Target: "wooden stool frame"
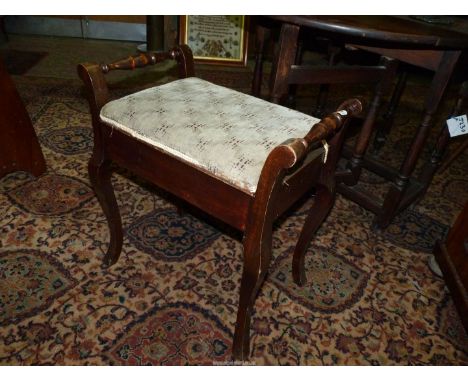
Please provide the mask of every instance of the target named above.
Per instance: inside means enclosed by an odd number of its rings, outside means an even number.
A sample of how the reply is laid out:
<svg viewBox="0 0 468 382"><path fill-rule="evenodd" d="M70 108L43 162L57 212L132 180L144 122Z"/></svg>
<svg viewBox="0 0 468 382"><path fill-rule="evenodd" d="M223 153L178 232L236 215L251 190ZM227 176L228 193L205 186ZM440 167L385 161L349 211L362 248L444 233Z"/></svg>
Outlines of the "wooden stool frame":
<svg viewBox="0 0 468 382"><path fill-rule="evenodd" d="M108 267L118 260L121 251L123 238L121 218L111 182L110 164L114 162L237 229L243 233L244 263L240 289L240 298L232 351L235 360L246 360L249 356L250 317L256 296L268 270L272 248L272 229L274 220L312 188L316 188L315 202L307 217L293 256L293 276L296 283L305 283L304 254L314 234L333 206L335 198L335 170L344 135L344 127L351 117L361 112L362 104L356 99L345 101L338 110L314 125L306 136L290 139L272 150L263 167L255 194L251 195L213 177L197 168L182 161L103 123L99 117L101 108L109 101L109 93L104 74L112 70L142 67L169 59L177 60L180 78L194 76L193 58L189 47L182 45L166 53L147 53L105 65L87 63L78 65L78 72L85 85L90 106L94 131L94 148L89 164L89 175L96 194L107 219L110 231L110 243L104 262ZM328 158L324 165L320 157L307 161L307 154L322 145L322 140L331 136Z"/></svg>

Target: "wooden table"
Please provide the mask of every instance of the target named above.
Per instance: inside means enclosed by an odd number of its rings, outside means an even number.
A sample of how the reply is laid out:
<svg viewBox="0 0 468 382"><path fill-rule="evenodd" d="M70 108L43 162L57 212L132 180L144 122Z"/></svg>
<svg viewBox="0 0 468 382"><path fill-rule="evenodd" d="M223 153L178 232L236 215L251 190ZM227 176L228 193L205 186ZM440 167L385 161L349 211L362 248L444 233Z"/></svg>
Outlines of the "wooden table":
<svg viewBox="0 0 468 382"><path fill-rule="evenodd" d="M390 187L382 203L377 202L376 197L357 189L354 184L339 183L338 189L342 194L376 214L374 222L380 228L388 226L394 217L426 192L440 161L449 140L447 128L444 126L434 149L431 159L424 167L420 176L416 180L412 175L424 146L438 108L462 51L468 48L468 23L464 20L458 20L449 28L414 20L408 17L380 16L268 16L269 21L279 22L281 26L278 49L274 60L270 82L270 97L273 102L279 102L281 97L287 93L288 83L287 79L295 60L299 30L306 27L314 36L327 38L342 43L357 45L368 50L434 71L434 75L424 105L423 117L404 159L399 169L391 168L367 154L362 162L364 167L382 176L390 182ZM459 31L465 29L465 33Z"/></svg>
<svg viewBox="0 0 468 382"><path fill-rule="evenodd" d="M35 176L39 176L46 171L46 166L42 152L34 129L31 120L16 88L1 59L0 60L0 164L0 178L9 173L19 171L27 171Z"/></svg>

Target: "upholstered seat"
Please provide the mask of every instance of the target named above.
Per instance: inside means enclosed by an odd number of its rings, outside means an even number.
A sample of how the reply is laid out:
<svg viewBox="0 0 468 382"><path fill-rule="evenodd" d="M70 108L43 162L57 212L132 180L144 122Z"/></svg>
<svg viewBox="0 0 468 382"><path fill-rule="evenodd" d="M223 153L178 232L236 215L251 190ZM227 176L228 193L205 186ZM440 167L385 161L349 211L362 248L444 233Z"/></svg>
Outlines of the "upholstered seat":
<svg viewBox="0 0 468 382"><path fill-rule="evenodd" d="M250 319L256 296L266 275L271 260L273 223L279 217L314 187L316 192L314 205L310 208L293 255L293 278L300 286L305 282L304 259L307 247L316 231L331 209L335 199L335 171L344 137L344 128L351 118L361 112L362 106L358 100L351 99L342 103L337 110L320 121L304 114L195 78L193 56L188 46L182 45L167 52L147 53L106 64L85 63L78 66L78 72L86 86L94 130L94 149L88 167L91 182L107 219L110 231L110 242L104 261L107 267L117 262L123 247L122 221L111 181L112 163L119 165L176 197L190 204L243 233L243 267L238 308L232 349L234 360L245 360L249 357ZM114 70L132 69L158 63L171 58L177 62L180 80L132 94L111 102L104 74ZM319 158L325 138L329 144L328 156L323 161Z"/></svg>
<svg viewBox="0 0 468 382"><path fill-rule="evenodd" d="M160 86L147 89L107 103L101 110L100 117L103 122L194 166L241 190L251 194L255 193L262 168L271 150L291 137L304 137L319 120L299 112L193 77L188 77ZM310 154L312 158L322 153L321 148Z"/></svg>

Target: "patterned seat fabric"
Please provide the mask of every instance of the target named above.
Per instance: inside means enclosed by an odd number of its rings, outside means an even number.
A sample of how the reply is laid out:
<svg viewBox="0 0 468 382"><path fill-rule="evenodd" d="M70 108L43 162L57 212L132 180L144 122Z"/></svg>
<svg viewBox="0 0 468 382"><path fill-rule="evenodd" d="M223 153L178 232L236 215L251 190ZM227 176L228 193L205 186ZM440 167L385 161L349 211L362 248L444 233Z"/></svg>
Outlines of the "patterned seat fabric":
<svg viewBox="0 0 468 382"><path fill-rule="evenodd" d="M102 108L100 116L103 122L152 146L190 164L243 191L251 194L255 193L262 168L268 155L274 147L291 138L302 138L318 120L310 116L194 77L190 77L141 91L110 102ZM316 150L315 155L320 155L321 150Z"/></svg>

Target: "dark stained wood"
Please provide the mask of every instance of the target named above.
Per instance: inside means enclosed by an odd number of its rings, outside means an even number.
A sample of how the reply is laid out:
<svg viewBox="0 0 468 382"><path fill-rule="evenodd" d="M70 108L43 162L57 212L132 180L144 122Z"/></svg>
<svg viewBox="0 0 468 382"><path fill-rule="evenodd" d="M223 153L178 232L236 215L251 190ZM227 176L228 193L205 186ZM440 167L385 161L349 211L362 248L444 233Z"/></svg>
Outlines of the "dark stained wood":
<svg viewBox="0 0 468 382"><path fill-rule="evenodd" d="M398 174L398 170L387 166L387 165L377 158L370 154L368 154L362 158L362 165L367 169L377 174L385 179L390 181L394 179ZM353 154L353 147L347 144L343 148L342 153L342 157L347 159L351 159Z"/></svg>
<svg viewBox="0 0 468 382"><path fill-rule="evenodd" d="M270 88L269 90L271 103L280 103L282 97L286 96L288 89L288 78L291 70L291 66L295 63L297 44L297 40L299 32L299 27L291 24L284 24L281 28L280 40L278 44L278 52L275 57L270 78Z"/></svg>
<svg viewBox="0 0 468 382"><path fill-rule="evenodd" d="M434 249L434 254L444 276L444 278L460 315L464 327L468 332L468 204L467 202L451 228L444 242L437 242Z"/></svg>
<svg viewBox="0 0 468 382"><path fill-rule="evenodd" d="M355 151L347 166L349 171L336 175L343 183L339 185L339 190L350 198L376 214L374 224L381 228L387 227L395 216L412 202L423 196L429 185L440 161L433 159L443 153L447 140L442 134L437 142L436 153L426 167L420 180L410 182L412 175L431 129L442 98L463 49L468 49L468 34L459 31L467 28L468 22L463 19L457 19L452 27L441 27L415 20L409 17L391 16L267 16L270 20L279 22L281 26L280 45L273 64L270 86L271 101L278 102L280 93L286 86L287 79L291 74L297 78L302 76L304 83L314 75L303 69L298 70L292 69L292 62L296 49L297 43L293 44L300 28L309 28L308 36L328 38L335 43L349 45L384 55L388 57L435 71L429 91L424 103L424 111L422 120L397 174L391 179L391 183L382 205L376 202L374 197L356 189L350 189L359 179L361 169L366 163L363 158L369 142L369 123L364 127L365 132L360 134ZM387 115L387 124L378 135L377 145L383 144L404 85L404 77L397 89ZM373 104L371 114L375 114L380 95ZM384 170L387 175L393 173L393 169ZM337 68L337 76L342 76L343 72ZM373 168L383 168L389 165L384 164ZM285 42L288 46L282 47Z"/></svg>
<svg viewBox="0 0 468 382"><path fill-rule="evenodd" d="M107 147L107 153L115 163L130 170L134 173L166 190L172 190L171 193L197 207L211 215L241 231L245 230L245 223L251 196L226 183L222 183L206 173L182 161L174 161L171 156L161 151L157 151L153 147L138 140L132 142L131 157L128 153L129 149L128 142L131 138L122 132L107 126L103 124L104 143ZM207 195L217 195L217 198L208 198Z"/></svg>
<svg viewBox="0 0 468 382"><path fill-rule="evenodd" d="M383 228L388 226L392 220L401 209L400 205L405 196L405 192L411 175L414 170L421 153L423 149L433 123L434 118L456 64L461 53L460 51L445 51L439 68L435 74L427 97L425 101L425 108L422 121L416 133L400 168L398 175L391 184L382 207L382 212L374 218L374 222L376 225ZM420 190L423 191L429 186L432 176L426 180L427 185Z"/></svg>
<svg viewBox="0 0 468 382"><path fill-rule="evenodd" d="M109 126L100 121L99 114L102 107L108 100L108 92L103 73L111 69L126 69L136 67L133 63L134 59L127 59L112 65L84 64L78 65L78 72L85 84L92 117L94 133L94 148L89 164L89 174L99 201L106 216L111 234L111 240L105 260L105 265L111 265L117 261L121 252L123 234L120 215L111 182L110 163L114 162L149 180L159 187L203 210L243 232L244 263L240 289L240 297L232 352L235 360L245 360L249 357L250 319L256 296L268 270L271 256L273 222L287 208L293 204L316 184L324 189L328 199L320 198L310 213L296 255L296 263L303 263L303 255L314 233L333 205L334 195L334 174L343 138L343 130L350 118L361 112L362 106L358 100L350 100L340 105L339 111L331 114L312 127L305 137L294 137L273 149L267 158L262 170L256 192L252 195L216 178L210 173L202 171L185 162ZM163 57L177 60L182 78L193 75L193 58L188 47L182 46L172 50ZM309 154L321 146L321 140L332 137L328 162L323 166L321 156L310 158ZM302 271L296 264L296 272Z"/></svg>
<svg viewBox="0 0 468 382"><path fill-rule="evenodd" d="M0 168L0 178L9 173L17 171L26 171L37 177L46 171L46 164L34 129L31 120L16 88L1 59L0 60Z"/></svg>
<svg viewBox="0 0 468 382"><path fill-rule="evenodd" d="M430 158L423 168L418 178L419 181L427 188L436 171L440 169L442 171L459 155L467 148L468 137L465 134L465 144L460 146L459 150L451 155L445 162L445 163L441 165L442 159L443 158L450 140L450 135L447 126L445 125L442 129ZM457 116L465 114L468 114L468 81L465 81L460 88L458 97L452 112L451 116Z"/></svg>
<svg viewBox="0 0 468 382"><path fill-rule="evenodd" d="M249 354L250 315L254 304L255 298L268 270L271 256L272 228L275 217L275 206L279 197L284 195L280 189L290 186L284 181L288 168L292 168L303 159L310 151L316 147L318 142L343 126L350 116L354 116L361 112L362 106L358 100L351 100L340 105L347 112L347 116L335 113L323 119L320 123L316 124L304 138L290 140L277 147L271 152L266 161L261 174L256 192L251 205L244 235L244 265L241 284L240 299L234 338L233 354L235 359L246 360ZM332 153L330 165L322 167L317 184L324 184L332 188L338 153L334 157ZM304 232L312 226L309 224L301 230L300 248L294 256L303 258L305 248L309 245L314 232ZM313 208L310 213L319 212L320 223L315 223L315 216L308 217L306 222L312 222L318 226L331 208L330 204L318 206L323 212ZM334 141L334 149L338 142Z"/></svg>
<svg viewBox="0 0 468 382"><path fill-rule="evenodd" d="M387 137L394 122L395 114L400 100L404 90L406 86L408 72L406 70L402 70L398 76L398 80L393 92L389 103L385 111L382 116L382 120L377 127L376 135L373 143L374 149L378 151L385 144Z"/></svg>
<svg viewBox="0 0 468 382"><path fill-rule="evenodd" d="M355 144L355 147L351 159L346 167L352 175L352 181L348 180L344 181L348 185L353 185L358 182L361 172L363 164L363 158L371 137L383 95L387 93L391 83L395 75L397 67L397 62L386 57L382 57L380 61L385 68L385 70L380 81L377 83L374 96L368 109L367 115Z"/></svg>
<svg viewBox="0 0 468 382"><path fill-rule="evenodd" d="M131 70L144 67L148 65L153 65L171 58L170 54L174 54L167 52L161 53L151 52L146 53L142 53L138 55L130 56L121 60L108 64L101 65L102 73L107 73L113 70Z"/></svg>
<svg viewBox="0 0 468 382"><path fill-rule="evenodd" d="M339 84L343 83L350 84L357 83L361 84L366 83L374 84L375 88L374 95L368 108L367 114L355 145L354 151L352 155L346 171L337 173L338 179L350 186L356 184L360 176L364 154L371 137L381 102L382 97L388 90L396 72L397 66L397 61L390 59L386 57L382 57L379 65L374 66L333 67L329 66L325 67L292 65L288 77L288 82L304 84Z"/></svg>
<svg viewBox="0 0 468 382"><path fill-rule="evenodd" d="M254 74L252 84L251 94L259 98L261 94L261 88L263 77L263 54L265 47L266 36L269 32L269 29L260 24L256 25L255 40L255 61Z"/></svg>
<svg viewBox="0 0 468 382"><path fill-rule="evenodd" d="M345 126L330 141L331 152L319 176L316 186L316 194L313 205L308 214L294 251L292 264L293 280L299 285L304 285L306 281L304 260L306 251L317 230L330 212L334 204L336 196L336 183L335 174L345 134ZM348 109L350 105L348 101L340 105L338 109ZM355 109L352 114L357 115L361 110Z"/></svg>
<svg viewBox="0 0 468 382"><path fill-rule="evenodd" d="M322 67L316 66L296 65L292 65L290 71L288 78L288 83L303 84L321 84L325 83L330 84L344 84L367 83L367 82L371 83L380 81L384 75L387 69L386 65L376 66L331 67L327 66Z"/></svg>
<svg viewBox="0 0 468 382"><path fill-rule="evenodd" d="M440 64L443 57L443 51L437 50L423 50L417 51L413 50L389 48L372 47L360 45L353 45L354 48L371 52L376 53L382 56L394 57L398 57L400 61L430 70L435 71L437 70Z"/></svg>
<svg viewBox="0 0 468 382"><path fill-rule="evenodd" d="M358 204L368 210L374 213L374 214L378 214L382 208L382 204L373 196L368 194L363 193L355 186L348 186L342 182L337 185L337 190L345 197L351 200L357 201Z"/></svg>
<svg viewBox="0 0 468 382"><path fill-rule="evenodd" d="M397 45L402 48L432 49L445 50L458 50L468 48L468 41L464 33L422 22L407 17L389 16L344 16L279 16L268 16L273 19L289 24L311 28L319 32L323 35L336 37L337 35L346 36L346 40L351 43L361 42L367 46L376 46L381 47Z"/></svg>
<svg viewBox="0 0 468 382"><path fill-rule="evenodd" d="M110 244L104 260L104 265L107 267L117 262L122 249L123 240L122 223L116 199L111 181L112 172L111 171L111 160L102 155L93 155L88 164L88 171L90 180L99 202L108 222L110 234Z"/></svg>
<svg viewBox="0 0 468 382"><path fill-rule="evenodd" d="M153 51L159 51L164 50L164 24L165 18L161 15L146 15L146 50L150 52Z"/></svg>
<svg viewBox="0 0 468 382"><path fill-rule="evenodd" d="M2 43L2 39L4 41L9 41L9 39L8 35L6 31L4 20L4 17L6 16L1 15L0 18L0 43Z"/></svg>
<svg viewBox="0 0 468 382"><path fill-rule="evenodd" d="M316 107L312 114L320 118L323 114L326 106L330 84L320 84L319 91L317 99ZM342 45L335 45L332 41L328 41L328 45L327 49L328 53L328 66L333 67L338 63L338 58L343 49Z"/></svg>

